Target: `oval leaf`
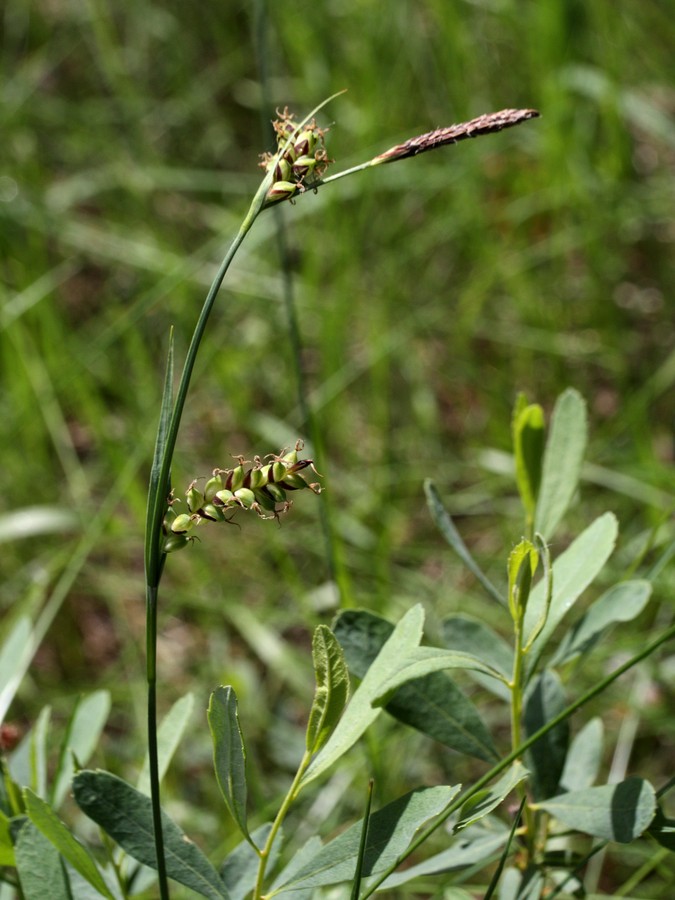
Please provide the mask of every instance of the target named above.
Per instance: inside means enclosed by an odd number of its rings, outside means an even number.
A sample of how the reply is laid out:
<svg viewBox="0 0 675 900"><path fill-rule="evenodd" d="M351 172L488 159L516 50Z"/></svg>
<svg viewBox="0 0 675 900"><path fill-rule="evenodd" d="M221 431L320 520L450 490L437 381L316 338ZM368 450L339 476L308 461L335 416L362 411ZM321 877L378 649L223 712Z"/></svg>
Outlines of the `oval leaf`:
<svg viewBox="0 0 675 900"><path fill-rule="evenodd" d="M27 821L20 830L15 849L16 863L22 894L25 900L72 900L72 895L59 851L55 847L31 821Z"/></svg>
<svg viewBox="0 0 675 900"><path fill-rule="evenodd" d="M110 711L110 695L108 691L101 690L79 699L71 715L67 730L62 743L52 794L52 802L54 807L60 806L70 786L74 772L73 755L80 766L87 764L97 745Z"/></svg>
<svg viewBox="0 0 675 900"><path fill-rule="evenodd" d="M562 795L537 804L535 808L543 808L566 826L602 839L624 843L629 843L641 835L650 826L656 811L656 799L653 787L643 779L634 777L617 784L591 788Z"/></svg>
<svg viewBox="0 0 675 900"><path fill-rule="evenodd" d="M381 710L373 706L373 700L378 695L381 682L397 670L401 658L412 648L418 646L421 639L424 614L422 606L418 604L407 612L398 624L369 669L361 684L355 692L334 732L320 752L315 756L302 778L301 785L305 784L326 770L356 742L379 714Z"/></svg>
<svg viewBox="0 0 675 900"><path fill-rule="evenodd" d="M437 672L408 683L397 690L385 708L387 713L457 751L488 761L497 759L497 755L491 736L475 706L445 672ZM395 627L385 619L365 610L349 610L340 614L333 627L334 633L342 645L350 671L362 679L381 648Z"/></svg>
<svg viewBox="0 0 675 900"><path fill-rule="evenodd" d="M400 655L396 671L391 672L381 680L377 690L374 695L373 702L379 705L386 703L394 692L404 684L410 681L427 675L431 673L454 668L475 670L501 680L502 676L494 669L473 655L459 651L450 651L438 648L428 647L419 647L411 649L408 653Z"/></svg>
<svg viewBox="0 0 675 900"><path fill-rule="evenodd" d="M250 841L247 825L247 791L245 765L246 758L243 737L239 722L236 695L232 687L221 687L211 694L207 715L213 742L213 754L216 777L220 790L229 811L243 835Z"/></svg>
<svg viewBox="0 0 675 900"><path fill-rule="evenodd" d="M417 831L424 823L442 812L460 790L459 786L437 786L429 788L421 788L411 792L382 808L370 816L362 869L364 877L381 873L393 863L405 850ZM360 847L363 825L363 819L324 846L291 880L282 886L283 890L322 886L352 880Z"/></svg>
<svg viewBox="0 0 675 900"><path fill-rule="evenodd" d="M536 798L550 797L557 791L565 762L569 740L569 722L565 720L547 732L527 752L527 761L533 773L533 793ZM525 698L524 721L526 733L532 735L565 709L566 701L562 684L556 673L545 669L528 688Z"/></svg>
<svg viewBox="0 0 675 900"><path fill-rule="evenodd" d="M326 625L319 625L314 632L312 650L316 686L314 698L308 721L306 736L306 748L309 753L316 753L322 748L333 731L346 705L349 695L349 676L342 649L334 634Z"/></svg>
<svg viewBox="0 0 675 900"><path fill-rule="evenodd" d="M573 739L568 752L560 782L561 787L570 792L590 788L597 778L602 760L604 727L601 719L596 717L588 722Z"/></svg>
<svg viewBox="0 0 675 900"><path fill-rule="evenodd" d="M530 672L534 666L549 637L580 595L599 573L612 552L618 533L617 520L613 514L606 513L597 519L577 537L567 549L553 564L553 593L545 623L530 649ZM534 628L538 628L541 617L545 610L547 595L546 578L540 580L531 592L525 616L524 633L529 637Z"/></svg>
<svg viewBox="0 0 675 900"><path fill-rule="evenodd" d="M113 898L92 855L75 837L58 817L47 803L40 798L29 789L25 789L23 793L26 811L31 821L69 863L103 896L112 900Z"/></svg>
<svg viewBox="0 0 675 900"><path fill-rule="evenodd" d="M577 487L587 440L587 426L586 405L580 394L575 389L568 389L557 400L552 418L550 432L544 453L541 483L536 506L534 530L549 540L566 511Z"/></svg>
<svg viewBox="0 0 675 900"><path fill-rule="evenodd" d="M386 879L379 888L380 891L391 890L410 881L415 877L432 875L480 864L484 865L491 861L509 838L509 830L499 823L495 823L489 828L483 829L478 825L460 833L448 848L415 865L399 870ZM442 896L448 897L447 890ZM475 896L466 894L468 899Z"/></svg>
<svg viewBox="0 0 675 900"><path fill-rule="evenodd" d="M447 649L468 652L488 663L507 680L511 678L513 670L513 651L509 646L493 629L476 619L461 615L447 617L442 623L443 644ZM504 682L472 670L471 677L492 693L507 702L511 701L511 691Z"/></svg>
<svg viewBox="0 0 675 900"><path fill-rule="evenodd" d="M152 869L157 868L151 800L115 775L104 771L82 770L73 779L73 791L76 802L86 815L99 825L132 857ZM203 853L166 814L162 812L162 825L167 873L169 877L211 900L229 899L229 895L217 872Z"/></svg>
<svg viewBox="0 0 675 900"><path fill-rule="evenodd" d="M613 586L594 602L587 612L564 637L552 661L552 665L562 664L591 649L608 629L615 623L631 621L641 613L650 598L652 589L650 582L643 580L630 580Z"/></svg>

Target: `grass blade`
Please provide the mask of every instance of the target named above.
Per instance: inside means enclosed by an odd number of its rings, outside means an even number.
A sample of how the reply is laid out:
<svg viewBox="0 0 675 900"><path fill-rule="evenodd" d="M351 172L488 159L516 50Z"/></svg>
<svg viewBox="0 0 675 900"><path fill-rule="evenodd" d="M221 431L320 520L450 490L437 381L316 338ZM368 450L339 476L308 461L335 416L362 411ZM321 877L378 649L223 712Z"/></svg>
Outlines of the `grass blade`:
<svg viewBox="0 0 675 900"><path fill-rule="evenodd" d="M506 604L503 596L482 571L468 550L448 513L445 509L435 486L431 480L426 480L424 486L427 502L432 518L446 540L455 552L491 597L501 604Z"/></svg>

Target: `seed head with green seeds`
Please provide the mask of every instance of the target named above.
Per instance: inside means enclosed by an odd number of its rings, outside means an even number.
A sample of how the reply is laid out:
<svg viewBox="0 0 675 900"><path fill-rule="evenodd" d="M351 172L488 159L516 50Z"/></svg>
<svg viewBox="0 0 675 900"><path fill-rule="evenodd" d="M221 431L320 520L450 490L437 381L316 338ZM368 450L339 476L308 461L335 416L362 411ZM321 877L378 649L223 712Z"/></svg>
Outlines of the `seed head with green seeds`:
<svg viewBox="0 0 675 900"><path fill-rule="evenodd" d="M278 454L268 454L264 459L256 455L251 463L241 456L235 457L238 464L230 469L215 468L201 491L197 486L197 479L189 485L186 494L187 512L179 512L175 507L182 501L171 499L163 524L164 552L173 552L186 546L195 539L194 529L205 522L229 522L238 509L253 510L263 519L279 519L280 514L288 511L293 503L287 497L288 492L308 489L317 494L321 492L320 483L307 481L302 473L309 469L318 476L313 460L299 458L304 443L298 440L292 450L283 450Z"/></svg>
<svg viewBox="0 0 675 900"><path fill-rule="evenodd" d="M286 106L282 112L277 111L278 118L273 123L277 141L278 149L276 154L266 153L262 155L260 166L268 172L272 170L274 180L267 194L267 205L292 198L298 192L302 193L324 174L330 162L325 148L324 139L326 129L320 129L314 119L299 127Z"/></svg>

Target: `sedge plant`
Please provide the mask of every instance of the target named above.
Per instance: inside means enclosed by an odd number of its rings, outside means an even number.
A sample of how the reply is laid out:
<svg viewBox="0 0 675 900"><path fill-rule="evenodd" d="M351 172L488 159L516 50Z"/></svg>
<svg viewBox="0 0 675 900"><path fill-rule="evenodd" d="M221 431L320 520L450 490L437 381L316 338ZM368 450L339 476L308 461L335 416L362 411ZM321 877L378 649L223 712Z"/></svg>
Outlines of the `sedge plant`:
<svg viewBox="0 0 675 900"><path fill-rule="evenodd" d="M365 610L344 610L331 626L317 626L312 646L316 693L308 718L304 754L273 820L254 828L249 823L245 742L234 688L225 685L212 693L208 709L217 784L242 841L217 869L160 808L160 781L189 715L190 701L179 701L161 725L157 721L156 653L162 573L172 554L191 545L201 528L227 524L235 513L248 510L274 520L287 511L297 491L321 491L313 460L302 457L303 444L214 470L206 482L192 481L182 497L173 490L170 471L194 367L213 305L234 256L259 215L269 207L323 187L347 175L520 123L539 115L533 110L506 110L411 139L358 166L329 176L325 133L315 122L319 107L298 125L286 110L276 120L277 151L263 157L264 178L207 294L174 394L174 355L171 341L148 499L145 549L148 759L140 790L104 771L79 769L72 782L76 803L101 828L108 861L104 868L54 812L69 777L68 765L58 766L58 787L49 792L21 788L4 770L3 864L17 869L15 883L27 898L44 896L45 883L55 898L77 896L78 883L106 898L128 898L156 877L161 900L170 898L170 879L207 898L305 896L342 883L351 897L364 899L378 890L394 890L413 879L465 870L485 872L484 895L527 897L578 890L578 870L602 842L631 843L647 833L671 850L673 825L658 805L656 790L642 777L596 787L603 729L594 719L571 739L569 717L675 634L674 626L570 703L565 681L573 661L593 650L616 624L634 619L648 603L652 588L649 576L617 581L578 618L552 650L552 638L566 616L609 559L617 537L617 522L609 512L595 520L554 560L549 544L577 489L586 441L586 415L583 400L573 389L560 396L547 436L542 408L519 397L513 416L514 471L524 513L521 541L507 554L505 588L492 583L475 562L431 482L424 485L430 513L445 538L476 578L512 631L509 645L487 624L464 615L444 619L434 645L424 643L424 609L416 604L396 624ZM301 791L324 774L352 748L383 711L446 746L487 763L488 769L469 789L457 784L417 788L373 811L371 782L362 819L325 845L314 835L289 859L283 860L283 826ZM462 669L509 709L510 747L501 749L470 696L447 673ZM70 746L78 769L92 750L81 738L83 715L73 716ZM493 815L514 792L518 799L509 826ZM565 842L571 833L585 835L590 842L583 851ZM90 700L102 728L106 699ZM32 746L44 757L43 732L37 730ZM350 674L361 681L350 698ZM419 848L434 847L425 857Z"/></svg>
<svg viewBox="0 0 675 900"><path fill-rule="evenodd" d="M266 173L237 234L223 260L207 296L192 337L175 398L172 391L173 354L170 350L161 414L150 484L145 542L148 712L148 741L153 820L157 844L157 863L162 900L168 896L163 848L156 735L156 657L158 590L167 553L177 549L187 541L188 522L193 525L197 520L166 518L168 499L171 493L170 474L175 445L197 355L216 298L228 269L240 245L263 209L276 203L292 199L309 188L314 190L339 178L373 166L402 159L464 139L501 130L539 115L535 110L508 110L484 116L465 124L431 132L396 146L361 165L325 178L328 161L323 132L314 119L323 103L299 124L285 110L274 123L278 144L276 153L263 156L262 164ZM260 500L253 496L242 497L240 492L252 489L242 481L226 502L242 506L259 505ZM270 485L268 481L261 489L269 493ZM260 474L264 467L256 466L255 473ZM214 492L214 501L220 500L218 493Z"/></svg>

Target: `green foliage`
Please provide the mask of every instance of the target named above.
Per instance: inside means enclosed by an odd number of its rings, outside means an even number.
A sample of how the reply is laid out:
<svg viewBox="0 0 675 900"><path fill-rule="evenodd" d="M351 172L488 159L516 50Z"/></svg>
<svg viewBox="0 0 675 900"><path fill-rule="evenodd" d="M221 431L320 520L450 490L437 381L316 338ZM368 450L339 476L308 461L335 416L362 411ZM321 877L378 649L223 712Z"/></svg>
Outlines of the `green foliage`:
<svg viewBox="0 0 675 900"><path fill-rule="evenodd" d="M363 873L364 877L377 875L388 868L401 854L424 823L441 812L459 792L459 787L437 786L411 792L371 814L367 834ZM315 856L287 883L279 886L286 889L329 885L349 881L353 878L361 840L362 822L357 822L338 837L324 845Z"/></svg>
<svg viewBox="0 0 675 900"><path fill-rule="evenodd" d="M567 793L535 804L535 808L541 808L552 814L561 822L569 827L605 840L629 843L642 835L652 822L656 811L656 799L654 790L648 782L639 778L631 778L617 784L605 785Z"/></svg>
<svg viewBox="0 0 675 900"><path fill-rule="evenodd" d="M386 711L400 721L421 731L438 741L460 752L486 760L496 759L496 750L489 732L475 706L444 672L436 672L422 678L410 681L397 690L385 707ZM370 612L362 610L354 611L349 610L340 613L333 626L334 634L343 646L349 669L354 676L362 679L394 629L394 625Z"/></svg>
<svg viewBox="0 0 675 900"><path fill-rule="evenodd" d="M106 885L102 875L91 852L77 840L63 822L59 820L49 805L26 787L24 791L24 800L26 813L32 823L67 862L89 882L101 896L113 900L113 896ZM52 854L47 855L46 864L52 872L56 864Z"/></svg>
<svg viewBox="0 0 675 900"><path fill-rule="evenodd" d="M308 721L306 737L306 749L310 754L318 753L326 743L337 724L347 703L349 695L349 676L342 649L335 637L328 627L319 625L314 634L312 649L316 687L314 699Z"/></svg>
<svg viewBox="0 0 675 900"><path fill-rule="evenodd" d="M673 323L667 301L672 275L672 18L656 4L400 4L384 15L376 3L329 4L320 10L257 4L255 23L235 5L195 11L191 4L59 4L10 0L3 12L4 170L0 177L2 427L4 506L0 519L0 712L3 754L0 788L0 860L3 897L170 896L163 872L143 868L120 849L127 841L153 868L163 820L171 891L243 898L282 891L295 900L314 900L311 887L285 891L300 874L311 885L317 859L362 812L365 781L374 777L391 872L367 855L344 856L345 897L376 889L450 897L524 897L598 890L648 897L669 896L673 879L673 823L666 784L654 806L674 731L667 707L673 672L655 657L613 689L618 661L651 655L662 636L673 586L672 451ZM287 183L282 192L298 204L260 216L220 291L217 275L196 332L197 306L249 197L256 196L247 228L267 200L278 160L256 175L257 154L273 146L258 125L287 104L297 118L338 85L350 90L319 116L334 169L351 167L416 133L507 105L541 107L542 118L513 131L369 171L314 192ZM249 447L291 447L302 434L328 489L316 503L295 502L292 525L222 525L166 566L159 538L172 484L203 477ZM429 822L404 835L403 799L460 779L466 786ZM72 806L71 778L94 753L123 780L101 772L76 775L97 816L113 796L101 841ZM146 520L148 711L142 705L139 566L144 512ZM299 134L279 148L290 173L310 187L324 160L303 152ZM220 683L208 714L220 792L215 789L203 713L188 729L192 687L204 698ZM643 777L603 786L611 753ZM582 868L600 841L610 841L600 882ZM160 817L159 783L180 826ZM247 768L234 691L246 716ZM119 822L128 809L137 847ZM286 260L279 276L272 231ZM352 849L371 829L353 826Z"/></svg>
<svg viewBox="0 0 675 900"><path fill-rule="evenodd" d="M146 866L155 867L157 863L153 818L150 799L116 776L104 771L83 770L76 775L73 786L74 796L81 809L113 838L125 852ZM219 875L203 853L167 815L162 814L162 823L167 870L170 877L210 900L227 900L229 894Z"/></svg>
<svg viewBox="0 0 675 900"><path fill-rule="evenodd" d="M246 759L244 742L238 716L236 695L231 687L221 687L211 695L208 711L208 720L214 747L214 765L217 781L229 812L244 836L251 841L246 822L247 812L247 793L245 763Z"/></svg>

